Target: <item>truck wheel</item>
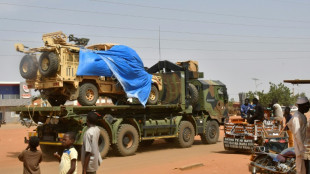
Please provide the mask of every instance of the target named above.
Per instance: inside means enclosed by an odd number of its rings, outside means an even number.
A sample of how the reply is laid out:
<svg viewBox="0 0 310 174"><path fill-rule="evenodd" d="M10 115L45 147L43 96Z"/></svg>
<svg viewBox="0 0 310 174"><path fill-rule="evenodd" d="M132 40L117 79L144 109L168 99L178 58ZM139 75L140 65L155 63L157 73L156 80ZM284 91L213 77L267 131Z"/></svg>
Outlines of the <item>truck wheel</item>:
<svg viewBox="0 0 310 174"><path fill-rule="evenodd" d="M104 158L107 154L109 150L110 144L110 139L108 134L106 130L100 127L100 135L98 144L101 157Z"/></svg>
<svg viewBox="0 0 310 174"><path fill-rule="evenodd" d="M119 129L117 135L117 142L115 145L115 151L116 151L118 155L125 156L133 155L136 151L138 149L139 143L139 136L137 130L132 125L126 124L122 124Z"/></svg>
<svg viewBox="0 0 310 174"><path fill-rule="evenodd" d="M94 84L90 83L85 83L80 86L79 91L78 102L83 106L92 106L96 104L98 97L98 90L96 86Z"/></svg>
<svg viewBox="0 0 310 174"><path fill-rule="evenodd" d="M218 141L219 135L219 127L218 123L214 120L210 120L212 121L207 121L205 129L205 133L201 134L201 139L202 143L207 144L214 144Z"/></svg>
<svg viewBox="0 0 310 174"><path fill-rule="evenodd" d="M190 103L193 107L194 106L197 104L199 98L199 94L197 89L193 84L189 83L189 93L191 98L190 99Z"/></svg>
<svg viewBox="0 0 310 174"><path fill-rule="evenodd" d="M156 105L158 101L159 96L159 92L156 86L154 85L152 85L151 88L150 94L147 101L147 104L152 105Z"/></svg>
<svg viewBox="0 0 310 174"><path fill-rule="evenodd" d="M41 56L40 55L39 64L39 70L42 75L46 77L49 77L54 76L58 69L59 61L57 55L53 52L43 52Z"/></svg>
<svg viewBox="0 0 310 174"><path fill-rule="evenodd" d="M25 55L22 59L19 66L20 73L23 78L28 79L32 79L36 77L38 68L38 63L36 57L31 55Z"/></svg>
<svg viewBox="0 0 310 174"><path fill-rule="evenodd" d="M57 106L64 105L66 103L67 99L65 96L57 95L55 96L49 96L47 100L48 100L48 101L51 105L52 106Z"/></svg>
<svg viewBox="0 0 310 174"><path fill-rule="evenodd" d="M188 121L181 121L180 125L179 126L177 141L179 146L183 148L191 147L192 143L193 145L195 133L193 125Z"/></svg>

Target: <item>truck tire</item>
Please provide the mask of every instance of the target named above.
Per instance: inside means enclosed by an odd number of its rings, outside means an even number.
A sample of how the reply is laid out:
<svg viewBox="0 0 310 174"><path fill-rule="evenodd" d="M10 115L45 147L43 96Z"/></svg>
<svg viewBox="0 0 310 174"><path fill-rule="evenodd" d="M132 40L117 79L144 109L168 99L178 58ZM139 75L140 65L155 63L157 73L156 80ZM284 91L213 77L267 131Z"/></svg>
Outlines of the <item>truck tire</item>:
<svg viewBox="0 0 310 174"><path fill-rule="evenodd" d="M159 93L159 92L156 86L154 85L152 85L151 88L150 94L148 98L147 103L149 105L156 105L158 103Z"/></svg>
<svg viewBox="0 0 310 174"><path fill-rule="evenodd" d="M214 120L211 120L207 121L205 129L205 133L204 133L200 135L202 143L207 144L214 144L218 141L219 135L219 127L218 123Z"/></svg>
<svg viewBox="0 0 310 174"><path fill-rule="evenodd" d="M99 151L102 158L104 158L107 154L109 150L110 144L110 140L108 132L103 128L99 127L100 129L100 133L98 145L99 147Z"/></svg>
<svg viewBox="0 0 310 174"><path fill-rule="evenodd" d="M50 77L54 75L55 75L58 70L59 61L57 55L53 52L43 52L40 57L39 62L39 70L41 74L45 77Z"/></svg>
<svg viewBox="0 0 310 174"><path fill-rule="evenodd" d="M138 149L139 143L139 136L137 131L136 128L131 125L127 124L122 124L118 130L117 137L117 141L114 147L116 153L121 156L127 156L135 154L136 150Z"/></svg>
<svg viewBox="0 0 310 174"><path fill-rule="evenodd" d="M48 101L51 105L52 106L57 106L64 105L66 103L67 99L65 96L57 95L53 96L49 96L47 100L48 100Z"/></svg>
<svg viewBox="0 0 310 174"><path fill-rule="evenodd" d="M189 89L190 99L190 103L193 107L194 106L198 103L199 95L197 88L193 85L194 84L189 83Z"/></svg>
<svg viewBox="0 0 310 174"><path fill-rule="evenodd" d="M79 87L79 91L78 102L83 106L92 106L96 104L98 97L98 90L96 86L94 84L90 83L84 83Z"/></svg>
<svg viewBox="0 0 310 174"><path fill-rule="evenodd" d="M20 73L23 78L28 79L32 79L36 77L38 68L38 63L36 57L31 55L25 55L22 59L19 66Z"/></svg>
<svg viewBox="0 0 310 174"><path fill-rule="evenodd" d="M193 125L188 121L181 121L180 125L179 125L177 141L178 145L182 148L186 148L191 147L192 143L193 145L195 133Z"/></svg>

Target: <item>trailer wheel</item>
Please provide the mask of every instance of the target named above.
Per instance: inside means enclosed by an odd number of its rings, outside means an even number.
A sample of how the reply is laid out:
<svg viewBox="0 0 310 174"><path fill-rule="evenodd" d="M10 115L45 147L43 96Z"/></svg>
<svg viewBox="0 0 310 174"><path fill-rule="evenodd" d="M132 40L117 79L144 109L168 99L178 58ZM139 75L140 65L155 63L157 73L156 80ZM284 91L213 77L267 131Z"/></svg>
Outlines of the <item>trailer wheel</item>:
<svg viewBox="0 0 310 174"><path fill-rule="evenodd" d="M147 104L152 105L156 105L158 101L159 96L159 92L156 86L154 85L152 85L151 88L150 94L147 101Z"/></svg>
<svg viewBox="0 0 310 174"><path fill-rule="evenodd" d="M191 147L192 143L193 145L195 133L193 125L188 121L181 121L180 125L179 126L177 141L179 146L183 148Z"/></svg>
<svg viewBox="0 0 310 174"><path fill-rule="evenodd" d="M193 84L189 83L189 93L191 98L190 99L190 104L194 107L197 103L199 98L199 94L197 89Z"/></svg>
<svg viewBox="0 0 310 174"><path fill-rule="evenodd" d="M114 147L118 155L125 156L133 155L136 151L138 149L139 143L139 136L137 130L132 125L126 124L122 124L119 129L117 135L117 142Z"/></svg>
<svg viewBox="0 0 310 174"><path fill-rule="evenodd" d="M110 140L109 135L105 129L100 127L99 126L100 130L100 133L98 145L99 147L99 151L102 158L104 158L107 154L109 150L110 144Z"/></svg>
<svg viewBox="0 0 310 174"><path fill-rule="evenodd" d="M207 121L205 131L205 133L201 134L201 139L202 143L207 144L214 144L218 141L219 135L219 127L218 123L214 120L210 120L212 121Z"/></svg>
<svg viewBox="0 0 310 174"><path fill-rule="evenodd" d="M32 79L36 77L38 68L38 63L36 57L31 55L25 55L22 59L19 66L20 73L23 78L28 79Z"/></svg>
<svg viewBox="0 0 310 174"><path fill-rule="evenodd" d="M58 70L59 61L57 55L53 52L43 52L40 57L39 62L39 70L42 75L46 77L50 77L54 75Z"/></svg>
<svg viewBox="0 0 310 174"><path fill-rule="evenodd" d="M60 95L56 95L54 96L49 96L47 100L48 100L48 101L51 105L52 106L57 106L64 105L66 103L67 99L65 96Z"/></svg>
<svg viewBox="0 0 310 174"><path fill-rule="evenodd" d="M90 83L85 83L80 86L79 91L78 102L83 106L92 106L96 104L98 97L98 90L96 86L94 84Z"/></svg>

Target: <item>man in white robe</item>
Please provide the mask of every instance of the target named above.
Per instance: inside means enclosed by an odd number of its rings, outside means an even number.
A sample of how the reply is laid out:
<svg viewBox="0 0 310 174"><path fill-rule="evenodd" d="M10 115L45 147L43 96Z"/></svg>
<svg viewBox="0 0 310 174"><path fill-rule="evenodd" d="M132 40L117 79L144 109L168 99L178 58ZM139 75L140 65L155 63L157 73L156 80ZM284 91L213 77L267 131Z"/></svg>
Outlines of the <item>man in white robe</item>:
<svg viewBox="0 0 310 174"><path fill-rule="evenodd" d="M301 97L299 98L298 98L296 103L298 106L298 111L295 112L292 118L287 124L290 130L291 130L294 137L294 145L296 156L296 168L297 174L306 174L306 171L304 159L304 154L306 149L304 144L306 139L307 121L307 119L304 113L308 112L310 107L309 100L305 97Z"/></svg>

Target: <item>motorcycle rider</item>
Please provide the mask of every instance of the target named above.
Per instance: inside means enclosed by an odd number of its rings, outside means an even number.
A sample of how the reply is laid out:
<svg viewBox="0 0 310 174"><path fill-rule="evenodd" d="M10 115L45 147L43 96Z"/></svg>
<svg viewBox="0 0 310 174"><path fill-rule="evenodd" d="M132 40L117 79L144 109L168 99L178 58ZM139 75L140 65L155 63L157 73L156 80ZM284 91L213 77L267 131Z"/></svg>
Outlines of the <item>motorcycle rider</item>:
<svg viewBox="0 0 310 174"><path fill-rule="evenodd" d="M305 174L306 172L306 168L304 160L304 153L306 149L304 143L306 139L307 118L304 114L309 111L310 106L309 101L307 97L299 97L297 100L296 104L298 105L298 111L295 112L293 116L287 124L290 130L291 130L294 137L294 145L296 156L296 168L297 174Z"/></svg>

